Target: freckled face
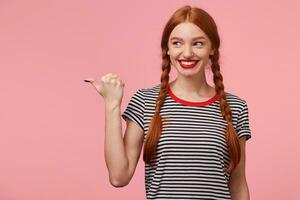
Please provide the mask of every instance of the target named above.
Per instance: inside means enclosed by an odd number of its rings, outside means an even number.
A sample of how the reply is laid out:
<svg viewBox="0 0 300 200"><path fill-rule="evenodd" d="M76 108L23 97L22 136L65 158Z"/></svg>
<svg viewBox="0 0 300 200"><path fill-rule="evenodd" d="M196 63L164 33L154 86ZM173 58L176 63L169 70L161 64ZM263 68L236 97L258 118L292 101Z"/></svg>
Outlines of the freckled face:
<svg viewBox="0 0 300 200"><path fill-rule="evenodd" d="M188 22L183 22L185 23L181 23L174 28L170 35L168 43L169 53L168 51L170 57L171 63L176 69L180 75L187 76L192 76L200 73L204 73L204 66L208 63L210 54L213 54L213 50L211 50L211 43L209 39L203 31L196 25L192 23Z"/></svg>

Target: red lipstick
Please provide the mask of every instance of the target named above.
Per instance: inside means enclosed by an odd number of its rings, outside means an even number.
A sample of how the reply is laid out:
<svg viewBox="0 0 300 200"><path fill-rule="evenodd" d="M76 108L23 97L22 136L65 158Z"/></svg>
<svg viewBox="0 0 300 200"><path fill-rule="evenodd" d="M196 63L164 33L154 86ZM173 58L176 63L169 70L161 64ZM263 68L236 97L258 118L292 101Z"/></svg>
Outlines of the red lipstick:
<svg viewBox="0 0 300 200"><path fill-rule="evenodd" d="M179 62L181 67L186 69L190 69L196 66L199 60L184 59L181 59L177 61Z"/></svg>

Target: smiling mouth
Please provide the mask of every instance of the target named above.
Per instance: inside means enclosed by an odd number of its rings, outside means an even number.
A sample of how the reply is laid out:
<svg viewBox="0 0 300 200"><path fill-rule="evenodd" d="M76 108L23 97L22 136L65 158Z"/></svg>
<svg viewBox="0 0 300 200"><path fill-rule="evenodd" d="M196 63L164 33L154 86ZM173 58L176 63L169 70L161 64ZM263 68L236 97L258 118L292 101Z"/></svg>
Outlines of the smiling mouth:
<svg viewBox="0 0 300 200"><path fill-rule="evenodd" d="M196 66L198 62L198 60L190 61L178 60L178 62L179 62L181 67L187 69L188 69L192 68Z"/></svg>

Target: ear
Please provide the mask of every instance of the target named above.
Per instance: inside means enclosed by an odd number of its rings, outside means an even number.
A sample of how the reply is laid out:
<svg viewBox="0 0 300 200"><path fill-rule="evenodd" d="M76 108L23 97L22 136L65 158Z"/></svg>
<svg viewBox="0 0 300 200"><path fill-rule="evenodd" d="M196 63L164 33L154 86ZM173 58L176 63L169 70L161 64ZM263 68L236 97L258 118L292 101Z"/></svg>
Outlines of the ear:
<svg viewBox="0 0 300 200"><path fill-rule="evenodd" d="M168 56L169 55L169 51L167 51Z"/></svg>
<svg viewBox="0 0 300 200"><path fill-rule="evenodd" d="M210 54L210 55L214 55L214 50L212 50Z"/></svg>

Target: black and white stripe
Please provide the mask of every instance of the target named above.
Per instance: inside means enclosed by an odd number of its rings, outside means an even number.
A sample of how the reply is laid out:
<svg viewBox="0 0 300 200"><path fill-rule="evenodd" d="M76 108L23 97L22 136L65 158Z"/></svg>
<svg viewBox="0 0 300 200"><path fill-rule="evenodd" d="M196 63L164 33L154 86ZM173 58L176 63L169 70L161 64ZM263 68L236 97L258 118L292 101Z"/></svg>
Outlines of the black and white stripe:
<svg viewBox="0 0 300 200"><path fill-rule="evenodd" d="M160 112L161 116L167 120L163 122L163 130L157 146L156 158L151 161L154 165L145 164L145 187L147 199L209 199L218 200L231 199L228 183L230 175L223 170L229 163L229 155L224 133L227 122L222 118L218 99L206 105L196 106L192 106L180 103L168 93ZM150 121L154 113L156 99L159 93L160 84L150 88L140 89L136 91L130 100L128 105L122 115L124 121L127 118L137 123L144 131L144 138L146 137ZM233 124L239 138L245 136L247 140L251 137L251 132L249 127L248 110L247 104L245 100L233 94L226 92L226 96L232 112L233 118Z"/></svg>

